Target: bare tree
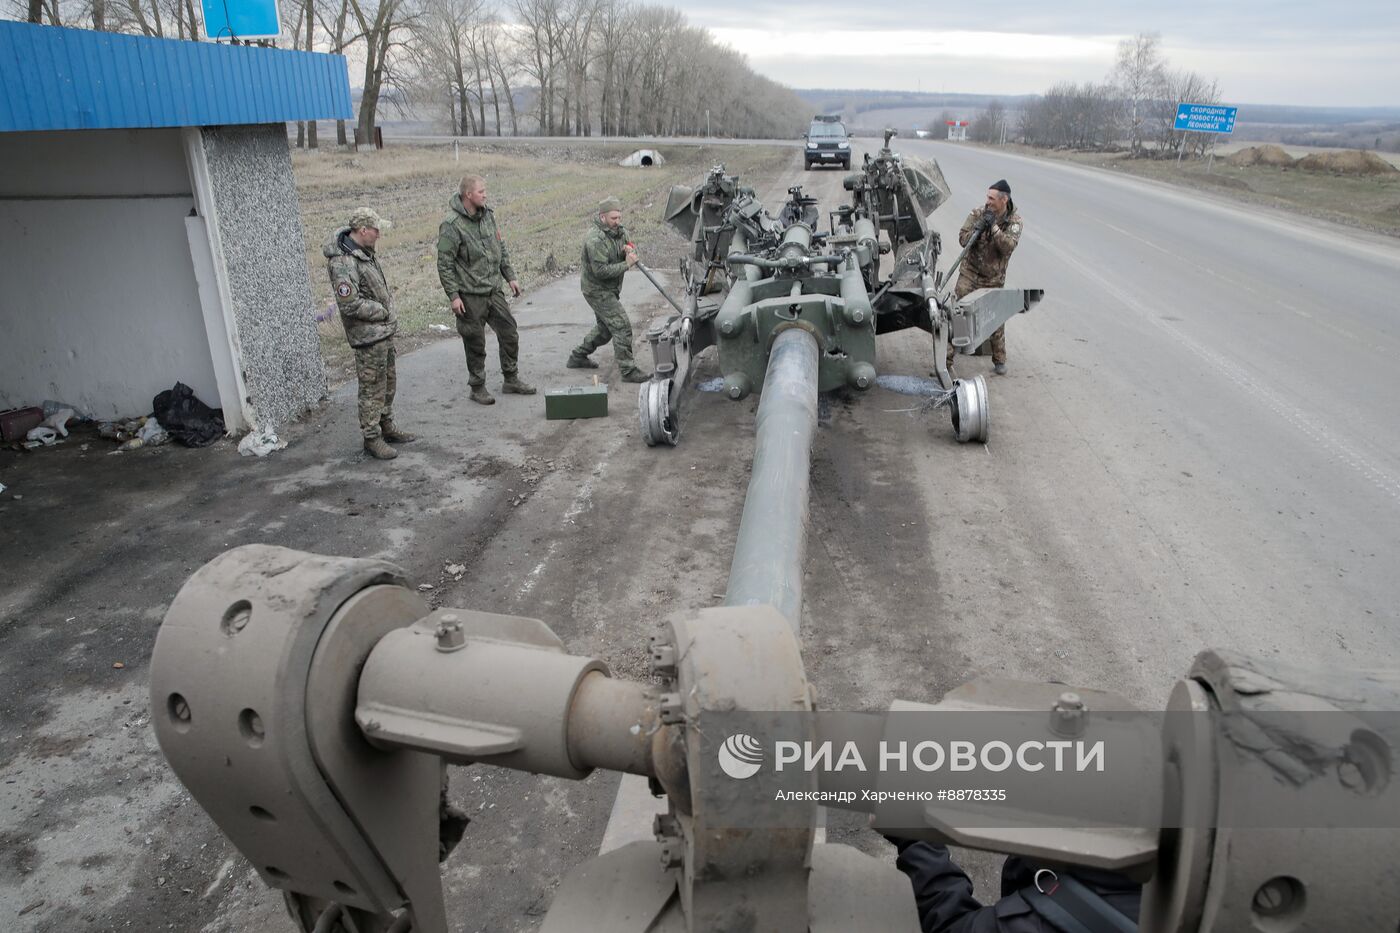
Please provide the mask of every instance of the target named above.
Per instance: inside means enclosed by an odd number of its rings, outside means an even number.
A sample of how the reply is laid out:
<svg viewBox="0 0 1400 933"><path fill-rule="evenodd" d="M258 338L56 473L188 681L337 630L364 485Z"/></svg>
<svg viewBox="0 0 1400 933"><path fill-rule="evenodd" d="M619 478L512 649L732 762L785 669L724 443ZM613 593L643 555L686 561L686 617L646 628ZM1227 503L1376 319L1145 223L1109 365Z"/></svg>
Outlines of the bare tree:
<svg viewBox="0 0 1400 933"><path fill-rule="evenodd" d="M364 39L364 77L357 129L357 140L372 143L377 113L388 75L391 55L398 45L398 35L413 19L407 0L379 0L376 7L360 0L348 0L350 9L360 29L360 37Z"/></svg>
<svg viewBox="0 0 1400 933"><path fill-rule="evenodd" d="M475 86L478 103L481 97L480 62L476 34L483 16L484 3L480 0L429 0L414 27L411 55L417 70L419 84L429 89L446 88L449 121L453 135L469 135L484 131L484 111L479 118L473 111L472 91Z"/></svg>
<svg viewBox="0 0 1400 933"><path fill-rule="evenodd" d="M1186 102L1209 104L1218 104L1221 99L1217 82L1203 77L1192 71L1178 71L1165 74L1162 97L1152 108L1151 122L1159 149L1173 153L1181 152L1183 146L1194 155L1203 153L1209 142L1207 134L1197 134L1193 137L1184 131L1175 131L1175 117L1178 103Z"/></svg>
<svg viewBox="0 0 1400 933"><path fill-rule="evenodd" d="M488 70L495 73L496 79L493 88L493 97L496 102L497 116L497 135L501 134L499 111L499 99L503 95L507 103L512 135L519 135L519 124L510 77L512 68L509 44L505 38L503 28L499 20L493 20L488 26L485 36L485 45Z"/></svg>
<svg viewBox="0 0 1400 933"><path fill-rule="evenodd" d="M1151 102L1160 99L1164 89L1165 66L1160 49L1160 35L1155 33L1142 33L1119 42L1113 79L1121 94L1127 113L1129 142L1134 153L1140 153L1148 127L1148 119Z"/></svg>
<svg viewBox="0 0 1400 933"><path fill-rule="evenodd" d="M563 11L563 0L512 0L512 8L523 29L519 61L526 75L534 80L538 89L537 106L538 131L542 135L553 135L556 129L555 116L555 102L562 50L561 45L561 15Z"/></svg>
<svg viewBox="0 0 1400 933"><path fill-rule="evenodd" d="M1004 105L995 98L982 113L974 120L970 129L970 135L973 141L1000 144L1003 139L1003 134L1006 128L1006 113Z"/></svg>

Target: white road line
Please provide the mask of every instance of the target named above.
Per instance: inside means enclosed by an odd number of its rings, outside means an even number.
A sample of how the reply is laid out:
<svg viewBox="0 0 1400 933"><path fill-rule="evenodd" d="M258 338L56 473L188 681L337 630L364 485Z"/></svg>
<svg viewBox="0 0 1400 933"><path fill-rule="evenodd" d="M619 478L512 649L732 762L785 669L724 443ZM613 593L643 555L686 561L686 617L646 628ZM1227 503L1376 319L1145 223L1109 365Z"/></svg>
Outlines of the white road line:
<svg viewBox="0 0 1400 933"><path fill-rule="evenodd" d="M1181 188L1168 183L1098 168L1056 161L1052 159L983 150L987 155L1041 166L1052 172L1057 171L1079 175L1087 180L1133 190L1138 193L1150 192L1165 200L1186 204L1194 208L1262 227L1400 267L1400 245L1382 235L1333 224L1322 225L1311 218L1280 213L1245 202L1221 200L1210 194Z"/></svg>
<svg viewBox="0 0 1400 933"><path fill-rule="evenodd" d="M602 476L608 465L608 461L604 459L597 464L592 473L582 486L563 515L562 524L566 525L573 524L575 519L592 506L592 497L595 481ZM533 590L547 566L558 550L559 542L557 538L549 543L545 555L527 575L517 593L517 599L524 598Z"/></svg>
<svg viewBox="0 0 1400 933"><path fill-rule="evenodd" d="M1118 300L1160 329L1231 382L1263 404L1311 441L1326 456L1347 466L1396 503L1400 505L1400 479L1251 375L1238 365L1195 341L1162 319L1160 315L1080 261L1070 252L1048 242L1042 242L1046 248Z"/></svg>
<svg viewBox="0 0 1400 933"><path fill-rule="evenodd" d="M215 878L206 889L202 895L202 899L207 899L218 888L234 867L236 861L232 858L228 858L222 865L216 874Z"/></svg>

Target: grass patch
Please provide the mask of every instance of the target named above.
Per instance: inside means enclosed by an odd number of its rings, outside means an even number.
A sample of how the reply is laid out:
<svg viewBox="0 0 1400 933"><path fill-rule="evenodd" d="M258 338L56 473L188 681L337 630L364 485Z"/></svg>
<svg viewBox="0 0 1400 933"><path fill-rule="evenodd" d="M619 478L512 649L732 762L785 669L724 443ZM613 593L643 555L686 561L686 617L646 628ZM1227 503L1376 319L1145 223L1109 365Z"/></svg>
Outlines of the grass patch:
<svg viewBox="0 0 1400 933"><path fill-rule="evenodd" d="M601 198L616 195L624 204L624 221L645 262L658 268L673 268L686 244L659 220L672 184L695 182L717 161L755 185L793 159L794 149L757 146L664 146L666 164L644 169L619 167L616 162L635 149L631 144L588 144L570 148L472 142L455 162L451 146L393 146L379 152L295 151L293 156L313 294L322 310L333 304L321 248L356 205L369 205L394 224L378 246L399 319L401 353L445 335L430 325L453 323L436 271L436 234L461 175L474 172L487 178L488 198L507 241L516 274L525 290L576 269L583 237ZM332 384L351 378L353 358L338 318L318 324L322 350ZM546 272L546 260L552 254L559 271Z"/></svg>
<svg viewBox="0 0 1400 933"><path fill-rule="evenodd" d="M1203 161L1130 159L1127 154L1038 150L1027 146L1008 147L1022 154L1088 165L1198 190L1207 189L1223 197L1284 210L1393 236L1400 236L1400 218L1395 208L1400 202L1400 174L1376 176L1345 176L1264 165L1238 167L1229 165L1218 156L1209 174Z"/></svg>

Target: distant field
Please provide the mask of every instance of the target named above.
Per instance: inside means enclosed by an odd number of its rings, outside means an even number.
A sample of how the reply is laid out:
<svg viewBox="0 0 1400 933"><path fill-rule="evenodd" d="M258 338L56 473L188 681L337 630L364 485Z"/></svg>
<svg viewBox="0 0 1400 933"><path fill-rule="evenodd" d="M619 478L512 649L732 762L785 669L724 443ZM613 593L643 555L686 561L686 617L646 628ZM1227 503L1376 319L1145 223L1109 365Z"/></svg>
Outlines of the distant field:
<svg viewBox="0 0 1400 933"><path fill-rule="evenodd" d="M1212 172L1207 172L1205 161L1186 161L1130 159L1125 154L1045 150L1022 146L997 147L1038 158L1049 158L1121 172L1257 204L1400 237L1400 173L1385 176L1351 177L1261 166L1236 167L1226 164L1219 148ZM1323 150L1304 147L1299 155Z"/></svg>
<svg viewBox="0 0 1400 933"><path fill-rule="evenodd" d="M321 248L356 205L370 205L395 224L380 242L379 254L392 290L400 323L401 351L442 336L455 337L455 331L434 331L432 324L452 326L452 317L437 279L435 246L438 227L462 175L469 172L486 176L489 199L506 238L515 270L525 290L547 279L546 260L552 253L561 275L576 266L584 233L600 198L616 195L624 204L624 222L647 262L666 269L674 266L683 244L659 219L672 184L693 182L718 161L754 182L792 155L790 151L767 147L660 146L667 164L647 169L621 168L615 162L633 150L632 144L568 146L507 142L463 145L460 161L454 161L451 146L394 145L382 151L343 152L332 149L293 153L313 294L323 310L333 303ZM338 319L319 324L322 350L333 384L350 378L352 357Z"/></svg>

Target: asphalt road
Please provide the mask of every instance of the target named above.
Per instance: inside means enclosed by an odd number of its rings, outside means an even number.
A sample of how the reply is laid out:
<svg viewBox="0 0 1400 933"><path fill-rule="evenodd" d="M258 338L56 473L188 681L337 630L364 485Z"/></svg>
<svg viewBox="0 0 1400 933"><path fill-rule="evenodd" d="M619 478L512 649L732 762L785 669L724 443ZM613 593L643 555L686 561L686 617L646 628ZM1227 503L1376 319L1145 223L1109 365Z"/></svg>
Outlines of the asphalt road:
<svg viewBox="0 0 1400 933"><path fill-rule="evenodd" d="M1392 284L1400 278L1400 247L1390 242L1082 169L935 143L903 141L905 153L938 155L955 194L935 220L947 243L993 179L1007 177L1026 224L1008 284L1047 289L1045 302L1009 325L1011 373L989 379L993 434L986 447L957 445L945 414L918 412L920 399L885 389L825 398L814 448L803 653L824 709L881 709L894 699L930 700L973 676L997 675L1114 689L1149 707L1160 703L1202 647L1233 648L1340 671L1397 665L1400 450ZM576 652L596 654L622 676L645 678L646 635L664 614L720 601L748 475L756 402L695 393L680 448L646 449L638 436L631 387L616 387L607 420L544 422L539 399L504 398L489 410L468 403L459 346L444 340L400 360L399 420L426 436L390 465L357 454L352 386L340 389L325 410L288 429L293 445L264 461L240 460L228 443L204 452L163 449L113 458L66 449L0 465L8 490L0 505L3 732L0 736L0 927L23 929L275 931L280 906L166 771L149 732L144 669L160 614L188 572L230 545L253 541L396 560L442 604L541 618ZM464 842L443 867L449 906L459 932L535 930L562 878L602 843L618 782L605 774L578 783L470 767L453 771L453 796L475 816ZM545 387L581 380L559 364L590 318L569 278L521 299L522 373ZM925 377L932 359L928 336L912 331L880 338L880 374ZM788 184L801 182L829 208L841 196L841 171L802 173L796 148L791 163L759 187L775 212ZM828 837L880 854L892 851L856 819L833 813ZM638 326L665 306L632 276L624 297ZM993 858L972 857L982 894L995 895ZM987 358L961 358L959 373L990 372ZM608 349L601 351L604 380L617 382ZM718 375L713 361L700 365L697 381Z"/></svg>

